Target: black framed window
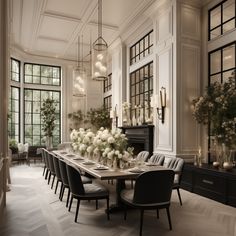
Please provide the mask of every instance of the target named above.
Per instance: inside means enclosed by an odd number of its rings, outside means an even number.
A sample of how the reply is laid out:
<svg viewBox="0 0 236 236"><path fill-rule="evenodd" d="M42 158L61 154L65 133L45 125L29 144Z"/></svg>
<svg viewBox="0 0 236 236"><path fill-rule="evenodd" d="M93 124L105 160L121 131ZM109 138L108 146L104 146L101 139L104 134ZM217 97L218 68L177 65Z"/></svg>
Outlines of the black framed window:
<svg viewBox="0 0 236 236"><path fill-rule="evenodd" d="M104 97L104 108L108 110L109 112L112 108L112 96L110 95L111 96Z"/></svg>
<svg viewBox="0 0 236 236"><path fill-rule="evenodd" d="M152 53L153 49L153 30L152 30L142 38L132 46L130 48L130 65L132 65L137 62L139 61L148 55Z"/></svg>
<svg viewBox="0 0 236 236"><path fill-rule="evenodd" d="M213 83L217 81L221 83L225 82L234 72L236 68L236 42L234 42L229 44L210 52L209 53L209 83Z"/></svg>
<svg viewBox="0 0 236 236"><path fill-rule="evenodd" d="M209 85L212 83L216 82L223 83L227 81L230 76L231 78L236 71L236 41L234 42L226 45L213 51L209 52L208 56L209 58L209 79L208 83ZM211 126L209 123L208 130L208 137L209 135L208 144L208 149L214 145L212 142L215 141L211 138L212 134L211 130ZM212 163L210 151L208 157L208 163Z"/></svg>
<svg viewBox="0 0 236 236"><path fill-rule="evenodd" d="M13 58L11 58L11 80L13 81L20 82L20 61L17 60Z"/></svg>
<svg viewBox="0 0 236 236"><path fill-rule="evenodd" d="M104 93L110 90L111 90L112 86L112 74L109 74L107 78L106 79L105 81L104 79L103 87Z"/></svg>
<svg viewBox="0 0 236 236"><path fill-rule="evenodd" d="M133 115L136 116L139 114L136 114L137 107L141 107L142 110L143 108L143 119L144 121L145 114L145 110L149 113L148 115L150 116L150 100L153 93L153 62L150 62L150 63L142 67L135 71L130 74L130 92L131 112L131 118Z"/></svg>
<svg viewBox="0 0 236 236"><path fill-rule="evenodd" d="M61 67L57 66L46 65L27 63L25 63L24 66L24 82L27 83L34 84L49 85L60 86L61 84Z"/></svg>
<svg viewBox="0 0 236 236"><path fill-rule="evenodd" d="M61 135L61 120L60 116L61 112L61 95L60 91L43 90L33 89L24 89L24 142L34 146L41 145L45 145L45 140L44 133L42 129L41 107L44 100L48 98L53 99L56 107L56 112L55 117L56 115L55 128L53 134L53 145L56 146L60 143L61 138L60 133Z"/></svg>
<svg viewBox="0 0 236 236"><path fill-rule="evenodd" d="M222 35L226 32L235 28L236 26L236 11L235 0L224 0L209 10L208 15L209 27L208 40L210 40Z"/></svg>
<svg viewBox="0 0 236 236"><path fill-rule="evenodd" d="M10 88L9 105L8 124L8 130L9 136L10 138L16 140L18 143L20 140L20 88L11 86Z"/></svg>

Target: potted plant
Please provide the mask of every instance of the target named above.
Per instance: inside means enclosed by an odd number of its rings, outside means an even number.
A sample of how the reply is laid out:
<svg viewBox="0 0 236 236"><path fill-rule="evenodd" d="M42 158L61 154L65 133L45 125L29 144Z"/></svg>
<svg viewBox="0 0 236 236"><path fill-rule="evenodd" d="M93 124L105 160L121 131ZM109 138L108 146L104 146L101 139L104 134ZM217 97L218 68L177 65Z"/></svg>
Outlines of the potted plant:
<svg viewBox="0 0 236 236"><path fill-rule="evenodd" d="M46 146L47 148L51 148L53 147L52 140L53 132L55 128L55 122L56 118L55 114L56 108L54 104L54 100L49 98L48 97L45 101L44 99L41 109L41 116L43 124L42 129L43 127L44 134L46 138Z"/></svg>
<svg viewBox="0 0 236 236"><path fill-rule="evenodd" d="M88 122L96 128L96 130L98 130L102 127L110 129L111 127L111 120L109 112L106 108L102 107L100 108L94 109L90 109L90 111L88 111L87 116Z"/></svg>

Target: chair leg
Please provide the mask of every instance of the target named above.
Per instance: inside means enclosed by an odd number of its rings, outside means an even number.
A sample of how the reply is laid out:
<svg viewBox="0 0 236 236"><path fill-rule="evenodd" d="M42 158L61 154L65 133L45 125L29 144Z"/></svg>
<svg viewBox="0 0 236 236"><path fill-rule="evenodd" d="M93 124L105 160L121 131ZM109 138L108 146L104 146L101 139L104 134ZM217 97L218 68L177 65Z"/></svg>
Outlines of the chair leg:
<svg viewBox="0 0 236 236"><path fill-rule="evenodd" d="M47 179L49 170L46 168L45 179L46 180Z"/></svg>
<svg viewBox="0 0 236 236"><path fill-rule="evenodd" d="M44 176L46 168L46 166L44 166L43 175Z"/></svg>
<svg viewBox="0 0 236 236"><path fill-rule="evenodd" d="M140 214L141 212L140 219L140 230L139 235L142 236L143 220L144 211L142 208L141 210Z"/></svg>
<svg viewBox="0 0 236 236"><path fill-rule="evenodd" d="M61 197L61 202L63 199L65 187L63 186Z"/></svg>
<svg viewBox="0 0 236 236"><path fill-rule="evenodd" d="M73 196L71 196L70 203L68 211L70 212L72 203L73 201Z"/></svg>
<svg viewBox="0 0 236 236"><path fill-rule="evenodd" d="M182 207L182 201L179 188L177 188L178 197L179 197L180 204Z"/></svg>
<svg viewBox="0 0 236 236"><path fill-rule="evenodd" d="M159 209L156 210L157 214L157 219L159 219Z"/></svg>
<svg viewBox="0 0 236 236"><path fill-rule="evenodd" d="M51 176L51 172L49 172L48 183L49 186Z"/></svg>
<svg viewBox="0 0 236 236"><path fill-rule="evenodd" d="M167 207L166 210L168 218L169 225L169 229L172 230L171 217L170 216L169 207Z"/></svg>
<svg viewBox="0 0 236 236"><path fill-rule="evenodd" d="M54 193L56 194L58 186L59 180L57 178L56 187Z"/></svg>
<svg viewBox="0 0 236 236"><path fill-rule="evenodd" d="M124 205L124 220L126 220L127 216L127 207L125 203Z"/></svg>
<svg viewBox="0 0 236 236"><path fill-rule="evenodd" d="M68 188L68 194L67 198L66 207L68 207L69 203L70 192L70 188Z"/></svg>
<svg viewBox="0 0 236 236"><path fill-rule="evenodd" d="M78 214L80 204L80 200L78 198L77 200L77 204L75 218L75 222L77 222Z"/></svg>
<svg viewBox="0 0 236 236"><path fill-rule="evenodd" d="M109 207L109 197L107 197L107 219L110 220Z"/></svg>
<svg viewBox="0 0 236 236"><path fill-rule="evenodd" d="M98 208L98 200L96 198L96 211Z"/></svg>
<svg viewBox="0 0 236 236"><path fill-rule="evenodd" d="M61 185L59 196L59 200L62 201L62 191L64 186L62 182Z"/></svg>
<svg viewBox="0 0 236 236"><path fill-rule="evenodd" d="M51 187L52 190L53 188L53 187L55 179L55 175L53 175L53 179Z"/></svg>

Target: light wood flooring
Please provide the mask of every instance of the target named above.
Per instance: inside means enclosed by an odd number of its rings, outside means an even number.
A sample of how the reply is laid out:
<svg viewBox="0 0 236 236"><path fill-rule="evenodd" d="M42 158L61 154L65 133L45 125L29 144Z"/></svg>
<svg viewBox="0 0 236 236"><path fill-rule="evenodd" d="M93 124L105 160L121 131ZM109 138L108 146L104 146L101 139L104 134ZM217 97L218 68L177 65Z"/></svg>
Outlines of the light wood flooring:
<svg viewBox="0 0 236 236"><path fill-rule="evenodd" d="M71 212L68 212L65 206L66 196L65 194L63 203L58 200L58 193L55 195L53 190L48 186L42 175L43 167L39 164L29 166L23 165L19 165L11 167L11 171L12 183L10 187L11 191L7 193L7 205L4 215L4 219L1 219L0 230L0 236L76 236L136 236L139 232L139 212L134 210L128 212L127 218L124 222L122 212L111 215L110 221L107 221L104 211L105 207L105 201L99 201L99 210L95 210L95 202L82 201L77 224L74 221L76 202L75 200ZM206 198L181 190L183 202L183 206L180 206L176 191L172 194L171 214L173 230L169 231L167 218L165 210L160 210L160 218L157 220L155 211L147 211L144 216L143 236L232 236L236 236L236 208L230 207ZM109 187L111 194L111 202L114 201L114 185L108 184L105 180L104 184Z"/></svg>

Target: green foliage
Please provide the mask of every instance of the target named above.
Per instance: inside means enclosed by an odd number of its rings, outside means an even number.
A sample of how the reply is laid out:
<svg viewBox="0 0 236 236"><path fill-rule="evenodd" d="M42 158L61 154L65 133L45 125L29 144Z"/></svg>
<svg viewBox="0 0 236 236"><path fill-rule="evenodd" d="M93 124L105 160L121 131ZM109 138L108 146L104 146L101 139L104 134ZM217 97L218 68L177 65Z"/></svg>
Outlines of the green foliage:
<svg viewBox="0 0 236 236"><path fill-rule="evenodd" d="M236 97L235 80L235 76L230 78L223 84L216 82L207 87L205 95L193 100L194 109L193 114L194 117L198 123L207 124L211 123L210 129L211 135L214 135L217 142L221 143L225 143L227 146L231 147L236 145Z"/></svg>
<svg viewBox="0 0 236 236"><path fill-rule="evenodd" d="M103 107L96 109L89 109L91 110L87 112L87 118L88 122L90 122L97 130L101 128L102 127L110 129L111 127L111 121L109 111Z"/></svg>
<svg viewBox="0 0 236 236"><path fill-rule="evenodd" d="M77 110L79 111L73 112L68 114L68 118L70 119L72 123L72 127L71 130L73 129L77 129L79 128L81 123L83 122L81 121L85 121L85 117L81 110Z"/></svg>
<svg viewBox="0 0 236 236"><path fill-rule="evenodd" d="M55 125L56 115L55 117L56 108L54 104L54 100L49 98L48 97L45 101L44 99L41 109L41 114L42 118L43 126L44 135L50 137L54 136L53 135L53 130L55 129Z"/></svg>
<svg viewBox="0 0 236 236"><path fill-rule="evenodd" d="M14 139L10 139L9 142L9 148L13 149L17 149L18 147L18 142Z"/></svg>

